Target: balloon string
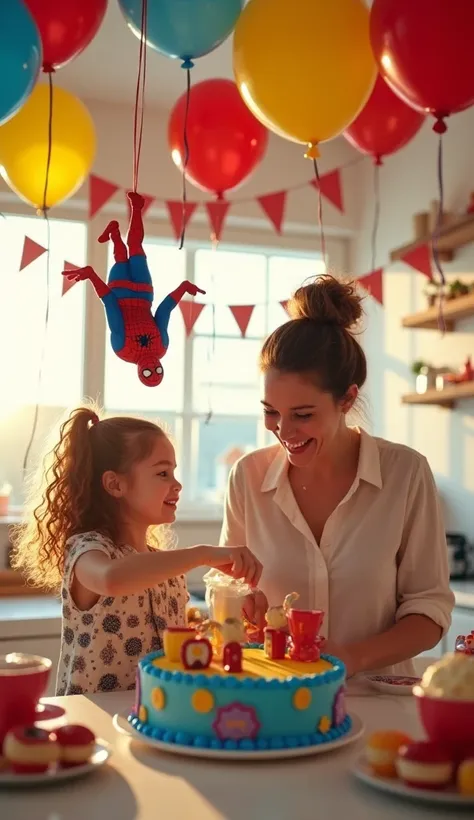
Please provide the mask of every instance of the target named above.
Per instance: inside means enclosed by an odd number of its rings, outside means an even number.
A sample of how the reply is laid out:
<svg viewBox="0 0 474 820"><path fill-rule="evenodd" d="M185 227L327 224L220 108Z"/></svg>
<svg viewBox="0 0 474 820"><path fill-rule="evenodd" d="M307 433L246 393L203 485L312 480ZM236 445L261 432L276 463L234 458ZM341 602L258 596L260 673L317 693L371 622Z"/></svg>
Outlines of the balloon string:
<svg viewBox="0 0 474 820"><path fill-rule="evenodd" d="M187 196L186 173L189 157L188 126L189 107L190 103L191 79L191 71L189 66L185 64L187 79L186 100L183 133L184 155L182 167L182 222L179 249L183 249L186 229L186 212Z"/></svg>
<svg viewBox="0 0 474 820"><path fill-rule="evenodd" d="M323 216L323 206L320 182L320 176L318 166L317 159L313 157L313 163L315 175L318 187L318 222L320 233L321 250L325 267L327 268L326 241L324 231Z"/></svg>
<svg viewBox="0 0 474 820"><path fill-rule="evenodd" d="M437 174L439 197L438 211L435 229L433 233L431 243L434 262L435 266L440 278L440 290L438 303L439 307L438 320L438 328L444 335L446 328L443 310L445 296L444 291L446 283L445 275L440 261L438 244L443 220L444 208L444 189L443 166L443 146L442 135L440 132L438 141L437 164Z"/></svg>
<svg viewBox="0 0 474 820"><path fill-rule="evenodd" d="M137 80L134 113L133 152L133 191L137 193L138 183L140 159L141 154L143 131L146 76L146 67L147 55L146 48L147 26L147 0L142 0L142 7L139 54Z"/></svg>
<svg viewBox="0 0 474 820"><path fill-rule="evenodd" d="M377 243L380 215L380 165L374 165L374 219L371 240L371 271L376 270L377 248Z"/></svg>

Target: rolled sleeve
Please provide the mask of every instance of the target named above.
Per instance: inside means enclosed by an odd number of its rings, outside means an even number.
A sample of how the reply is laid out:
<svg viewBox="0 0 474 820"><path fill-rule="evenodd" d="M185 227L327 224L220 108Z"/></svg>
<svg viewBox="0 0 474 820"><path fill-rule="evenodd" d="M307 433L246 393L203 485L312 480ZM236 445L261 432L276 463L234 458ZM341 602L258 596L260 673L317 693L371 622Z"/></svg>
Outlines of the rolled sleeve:
<svg viewBox="0 0 474 820"><path fill-rule="evenodd" d="M245 513L244 494L244 487L241 464L238 461L233 467L230 473L225 501L224 510L223 523L219 542L220 546L242 546L246 545Z"/></svg>
<svg viewBox="0 0 474 820"><path fill-rule="evenodd" d="M450 588L447 547L445 529L437 490L431 470L425 458L421 456L414 466L407 503L407 511L402 542L398 555L397 590L397 621L408 615L417 614L425 615L441 627L444 636L451 623L451 615L454 605L454 596Z"/></svg>

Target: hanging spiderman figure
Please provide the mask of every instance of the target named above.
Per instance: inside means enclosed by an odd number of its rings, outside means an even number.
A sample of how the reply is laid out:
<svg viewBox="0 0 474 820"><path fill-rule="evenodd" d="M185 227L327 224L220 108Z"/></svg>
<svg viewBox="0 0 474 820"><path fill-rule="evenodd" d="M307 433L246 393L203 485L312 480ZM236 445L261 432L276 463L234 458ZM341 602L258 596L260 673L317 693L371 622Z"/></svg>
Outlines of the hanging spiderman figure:
<svg viewBox="0 0 474 820"><path fill-rule="evenodd" d="M89 280L103 303L111 336L111 345L117 356L123 360L137 365L139 379L144 385L152 387L161 384L163 377L163 367L161 361L169 346L168 326L171 313L186 293L193 295L205 292L189 281L184 281L160 303L156 311L152 312L154 291L145 253L143 249L144 232L142 214L144 200L138 193L128 192L131 209L131 217L127 240L128 249L121 237L118 222L114 220L110 222L98 241L102 243L112 239L115 263L109 272L107 284L98 276L90 265L73 271L64 271L63 275L74 282Z"/></svg>

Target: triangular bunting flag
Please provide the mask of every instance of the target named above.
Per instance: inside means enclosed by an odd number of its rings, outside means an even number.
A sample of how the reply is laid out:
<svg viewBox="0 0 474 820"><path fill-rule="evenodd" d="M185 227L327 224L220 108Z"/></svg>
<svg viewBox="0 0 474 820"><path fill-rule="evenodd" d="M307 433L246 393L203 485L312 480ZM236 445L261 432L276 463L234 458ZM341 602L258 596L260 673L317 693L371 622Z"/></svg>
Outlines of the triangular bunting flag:
<svg viewBox="0 0 474 820"><path fill-rule="evenodd" d="M256 198L265 213L272 223L277 233L281 235L284 217L287 194L287 191L282 191L258 197Z"/></svg>
<svg viewBox="0 0 474 820"><path fill-rule="evenodd" d="M231 203L224 201L217 201L215 202L206 202L205 204L211 225L212 233L212 239L215 241L220 241L225 219Z"/></svg>
<svg viewBox="0 0 474 820"><path fill-rule="evenodd" d="M233 305L228 307L232 313L237 324L241 332L242 337L245 337L246 332L255 307L255 305Z"/></svg>
<svg viewBox="0 0 474 820"><path fill-rule="evenodd" d="M316 179L311 180L311 185L317 189L320 188L322 195L332 203L339 211L344 212L344 207L342 194L341 177L340 169L336 169L321 176L319 180L319 187Z"/></svg>
<svg viewBox="0 0 474 820"><path fill-rule="evenodd" d="M47 249L37 243L25 235L19 271L22 270L28 266L45 253L46 253Z"/></svg>
<svg viewBox="0 0 474 820"><path fill-rule="evenodd" d="M155 197L145 194L141 194L144 200L144 205L142 211L142 216L144 217L151 206L155 200ZM131 212L130 203L126 192L126 200L128 216L128 221L130 221L131 216Z"/></svg>
<svg viewBox="0 0 474 820"><path fill-rule="evenodd" d="M290 300L283 300L285 301L281 301L280 304L287 314L289 315L288 307L289 301Z"/></svg>
<svg viewBox="0 0 474 820"><path fill-rule="evenodd" d="M383 267L372 271L358 278L359 283L369 292L371 296L375 299L383 306Z"/></svg>
<svg viewBox="0 0 474 820"><path fill-rule="evenodd" d="M119 186L98 176L91 174L89 178L89 219L92 219L101 209L114 195L119 190Z"/></svg>
<svg viewBox="0 0 474 820"><path fill-rule="evenodd" d="M174 235L177 240L181 237L183 226L183 205L182 201L168 200L165 203L167 207L173 230ZM199 203L186 202L184 205L184 227L185 229Z"/></svg>
<svg viewBox="0 0 474 820"><path fill-rule="evenodd" d="M406 252L400 255L399 259L418 271L430 279L432 279L431 249L428 244L424 244Z"/></svg>
<svg viewBox="0 0 474 820"><path fill-rule="evenodd" d="M195 302L190 300L184 300L179 302L179 307L183 317L187 336L190 335L196 322L205 306L204 304Z"/></svg>
<svg viewBox="0 0 474 820"><path fill-rule="evenodd" d="M77 283L73 280L71 280L64 276L62 278L62 297ZM76 270L80 267L70 262L64 261L63 271L72 271Z"/></svg>

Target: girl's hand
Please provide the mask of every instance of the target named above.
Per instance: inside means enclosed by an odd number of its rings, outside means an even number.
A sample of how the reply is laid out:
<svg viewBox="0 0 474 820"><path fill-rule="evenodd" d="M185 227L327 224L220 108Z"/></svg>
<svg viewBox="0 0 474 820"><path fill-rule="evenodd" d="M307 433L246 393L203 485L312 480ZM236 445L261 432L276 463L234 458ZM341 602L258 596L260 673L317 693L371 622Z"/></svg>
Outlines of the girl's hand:
<svg viewBox="0 0 474 820"><path fill-rule="evenodd" d="M218 569L236 579L242 579L252 587L256 587L259 581L262 571L262 565L247 547L216 547L203 545L199 548L203 554L202 564Z"/></svg>

